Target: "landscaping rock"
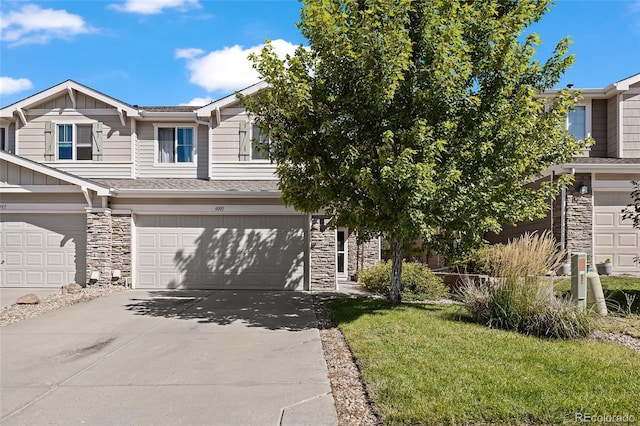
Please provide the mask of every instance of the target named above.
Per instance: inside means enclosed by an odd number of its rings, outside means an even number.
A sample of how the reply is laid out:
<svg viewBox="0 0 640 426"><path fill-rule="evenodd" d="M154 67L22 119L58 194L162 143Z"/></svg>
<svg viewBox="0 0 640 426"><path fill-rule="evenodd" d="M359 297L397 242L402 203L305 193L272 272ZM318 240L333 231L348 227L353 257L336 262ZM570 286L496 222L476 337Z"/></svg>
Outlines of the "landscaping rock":
<svg viewBox="0 0 640 426"><path fill-rule="evenodd" d="M73 294L77 294L82 292L83 287L80 285L76 283L72 283L72 284L62 286L61 289L62 294L66 293Z"/></svg>
<svg viewBox="0 0 640 426"><path fill-rule="evenodd" d="M26 305L39 304L40 302L40 298L35 294L32 293L22 296L16 300L16 304L21 305Z"/></svg>

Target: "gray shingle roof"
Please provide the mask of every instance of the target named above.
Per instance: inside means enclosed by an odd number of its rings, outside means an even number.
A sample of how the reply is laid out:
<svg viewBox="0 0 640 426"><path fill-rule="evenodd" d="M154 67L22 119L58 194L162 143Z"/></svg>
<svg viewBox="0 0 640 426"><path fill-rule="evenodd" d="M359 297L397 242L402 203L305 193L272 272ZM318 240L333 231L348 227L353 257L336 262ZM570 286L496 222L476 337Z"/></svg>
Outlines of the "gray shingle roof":
<svg viewBox="0 0 640 426"><path fill-rule="evenodd" d="M112 188L117 192L119 190L149 190L178 191L189 191L247 193L269 193L280 194L277 185L277 181L273 180L223 180L213 180L174 178L139 178L137 179L95 179L95 181Z"/></svg>

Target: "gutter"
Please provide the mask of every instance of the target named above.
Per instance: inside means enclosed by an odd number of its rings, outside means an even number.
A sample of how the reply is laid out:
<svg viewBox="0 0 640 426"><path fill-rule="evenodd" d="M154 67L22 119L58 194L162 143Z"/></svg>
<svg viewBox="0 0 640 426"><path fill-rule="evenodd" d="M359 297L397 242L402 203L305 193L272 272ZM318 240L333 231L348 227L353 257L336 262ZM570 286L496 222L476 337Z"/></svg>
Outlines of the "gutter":
<svg viewBox="0 0 640 426"><path fill-rule="evenodd" d="M120 198L161 198L165 197L170 198L269 198L278 199L281 195L281 191L259 191L255 192L249 191L220 191L198 190L186 190L146 189L114 189L112 196Z"/></svg>

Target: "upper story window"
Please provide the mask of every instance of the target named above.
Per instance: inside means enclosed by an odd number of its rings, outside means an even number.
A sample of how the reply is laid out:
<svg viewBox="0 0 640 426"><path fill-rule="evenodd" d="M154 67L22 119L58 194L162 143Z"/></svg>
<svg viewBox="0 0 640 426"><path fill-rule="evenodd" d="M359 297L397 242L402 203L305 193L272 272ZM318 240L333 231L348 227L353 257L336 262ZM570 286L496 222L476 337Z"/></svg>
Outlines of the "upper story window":
<svg viewBox="0 0 640 426"><path fill-rule="evenodd" d="M193 127L184 127L177 126L173 127L157 127L157 148L158 153L157 158L157 163L193 163L195 150L195 133Z"/></svg>
<svg viewBox="0 0 640 426"><path fill-rule="evenodd" d="M268 145L270 141L267 135L261 133L259 128L254 122L252 125L251 152L251 160L269 160L269 154L268 149L266 150L264 149L265 143ZM262 147L258 146L262 143Z"/></svg>
<svg viewBox="0 0 640 426"><path fill-rule="evenodd" d="M5 127L0 127L0 150L2 151L9 152L9 150L8 129Z"/></svg>
<svg viewBox="0 0 640 426"><path fill-rule="evenodd" d="M57 136L57 160L93 160L93 149L94 143L93 139L92 124L59 124L56 126Z"/></svg>
<svg viewBox="0 0 640 426"><path fill-rule="evenodd" d="M580 105L576 105L567 115L567 129L570 134L574 136L576 140L581 140L586 138L588 134L587 123L587 110L586 106Z"/></svg>

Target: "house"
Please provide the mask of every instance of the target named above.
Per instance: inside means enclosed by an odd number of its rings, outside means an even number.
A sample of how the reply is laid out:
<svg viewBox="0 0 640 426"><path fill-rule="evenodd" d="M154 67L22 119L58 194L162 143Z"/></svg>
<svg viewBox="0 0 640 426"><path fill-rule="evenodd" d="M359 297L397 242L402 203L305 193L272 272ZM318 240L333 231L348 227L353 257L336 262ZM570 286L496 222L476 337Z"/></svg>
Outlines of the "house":
<svg viewBox="0 0 640 426"><path fill-rule="evenodd" d="M261 138L235 94L201 107L182 106L142 107L128 104L73 81L69 80L0 109L0 287L55 287L69 283L125 283L137 288L333 290L359 268L365 267L380 259L379 239L358 246L354 233L345 228L331 229L322 213L305 215L282 203L273 164L254 149L252 140ZM241 92L249 96L266 87L260 82Z"/></svg>
<svg viewBox="0 0 640 426"><path fill-rule="evenodd" d="M580 89L584 100L567 116L567 128L577 139L590 135L596 143L570 163L561 164L550 169L545 179L554 180L558 175L574 174L574 185L564 191L550 204L548 217L535 222L519 224L515 227L505 226L501 234L489 236L490 243L504 242L527 231L550 230L563 249L567 249L569 253L582 252L586 253L591 264L603 263L608 258L612 263L614 273L640 273L640 264L634 262L634 258L640 254L640 230L634 229L630 220L622 220L622 210L631 202L632 180L640 181L640 73L599 89ZM548 91L541 96L553 97L557 91Z"/></svg>

